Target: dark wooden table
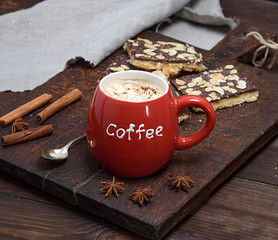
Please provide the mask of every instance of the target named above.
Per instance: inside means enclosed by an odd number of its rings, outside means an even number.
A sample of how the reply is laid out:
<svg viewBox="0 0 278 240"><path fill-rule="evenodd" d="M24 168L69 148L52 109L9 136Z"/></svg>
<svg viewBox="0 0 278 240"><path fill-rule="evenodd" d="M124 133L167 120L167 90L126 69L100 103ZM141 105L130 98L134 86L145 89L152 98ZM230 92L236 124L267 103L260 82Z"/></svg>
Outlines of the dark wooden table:
<svg viewBox="0 0 278 240"><path fill-rule="evenodd" d="M278 239L278 137L276 136L251 158L243 166L218 188L207 202L191 216L185 219L167 235L166 239L245 239ZM61 201L26 184L12 178L0 172L0 239L142 239L141 237L106 222L86 212ZM265 30L278 34L278 3L261 0L236 0L232 1L222 0L221 3L225 16L239 18L241 22L257 26ZM18 9L30 7L39 0L32 0L20 1L9 1L17 4L0 5L0 15ZM16 98L21 93L3 92L0 95L0 109L8 102ZM271 71L278 75L278 63Z"/></svg>

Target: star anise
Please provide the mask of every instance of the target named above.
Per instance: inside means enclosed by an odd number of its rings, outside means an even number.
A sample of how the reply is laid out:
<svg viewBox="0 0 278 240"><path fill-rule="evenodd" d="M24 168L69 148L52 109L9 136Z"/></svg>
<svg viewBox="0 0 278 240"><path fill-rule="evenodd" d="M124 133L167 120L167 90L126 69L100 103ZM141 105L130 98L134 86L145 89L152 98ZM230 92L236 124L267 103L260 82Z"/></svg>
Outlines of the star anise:
<svg viewBox="0 0 278 240"><path fill-rule="evenodd" d="M118 197L118 192L120 192L124 191L124 188L122 186L125 184L122 182L115 182L115 178L114 175L112 181L108 180L107 182L101 182L104 186L101 190L105 192L106 192L105 197L107 197L111 195L112 194L117 197Z"/></svg>
<svg viewBox="0 0 278 240"><path fill-rule="evenodd" d="M11 132L13 133L17 132L22 131L28 128L29 124L29 123L24 122L23 123L22 118L19 118L17 119L13 122Z"/></svg>
<svg viewBox="0 0 278 240"><path fill-rule="evenodd" d="M177 174L173 173L169 173L168 176L168 181L170 182L171 186L178 189L187 190L195 183L189 176L185 175Z"/></svg>
<svg viewBox="0 0 278 240"><path fill-rule="evenodd" d="M148 204L149 200L149 198L153 197L153 194L151 188L147 187L147 188L142 189L144 190L137 189L131 194L129 196L132 201L139 204L141 207L144 204Z"/></svg>

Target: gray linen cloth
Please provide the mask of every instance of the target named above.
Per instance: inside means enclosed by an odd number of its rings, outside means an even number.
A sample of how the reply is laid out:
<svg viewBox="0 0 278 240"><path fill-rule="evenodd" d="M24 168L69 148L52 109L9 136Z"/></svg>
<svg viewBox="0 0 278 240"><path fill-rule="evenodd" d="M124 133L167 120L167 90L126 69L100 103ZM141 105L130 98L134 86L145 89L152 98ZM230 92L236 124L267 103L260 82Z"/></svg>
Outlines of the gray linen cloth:
<svg viewBox="0 0 278 240"><path fill-rule="evenodd" d="M185 42L206 50L209 50L225 37L226 34L238 25L239 21L238 19L227 18L223 15L219 0L191 0L184 8L174 15L174 17L166 19L169 24L161 24L161 27L158 28L158 32L171 37Z"/></svg>
<svg viewBox="0 0 278 240"><path fill-rule="evenodd" d="M227 18L223 15L219 0L207 0L203 1L197 0L193 0L186 6L180 11L176 14L176 16L193 21L199 23L217 26L221 26L226 25L230 26L231 28L235 28L237 24L236 19Z"/></svg>
<svg viewBox="0 0 278 240"><path fill-rule="evenodd" d="M10 90L15 91L31 90L37 86L40 85L59 72L63 70L69 61L80 57L91 63L94 66L117 49L122 46L125 41L142 31L183 9L190 0L102 0L69 0L65 1L59 0L46 0L30 8L7 14L0 16L0 91ZM219 0L211 0L216 1L216 5L219 5Z"/></svg>

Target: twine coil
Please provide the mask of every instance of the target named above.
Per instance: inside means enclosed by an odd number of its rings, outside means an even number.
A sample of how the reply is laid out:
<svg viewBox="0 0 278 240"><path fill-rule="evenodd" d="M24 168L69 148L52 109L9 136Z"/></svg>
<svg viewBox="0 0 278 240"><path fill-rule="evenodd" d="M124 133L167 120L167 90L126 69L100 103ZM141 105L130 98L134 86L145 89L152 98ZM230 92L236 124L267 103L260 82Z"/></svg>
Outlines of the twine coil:
<svg viewBox="0 0 278 240"><path fill-rule="evenodd" d="M274 56L271 62L268 66L269 71L272 67L273 67L275 62L278 55L278 43L275 42L271 40L265 40L261 35L261 34L255 31L253 31L246 34L246 37L253 37L255 38L262 44L254 53L252 61L253 65L257 67L262 67L264 64L267 58L269 51L269 49L273 49L275 52ZM261 60L257 60L257 57L260 51L264 50L265 48L265 52L263 57Z"/></svg>

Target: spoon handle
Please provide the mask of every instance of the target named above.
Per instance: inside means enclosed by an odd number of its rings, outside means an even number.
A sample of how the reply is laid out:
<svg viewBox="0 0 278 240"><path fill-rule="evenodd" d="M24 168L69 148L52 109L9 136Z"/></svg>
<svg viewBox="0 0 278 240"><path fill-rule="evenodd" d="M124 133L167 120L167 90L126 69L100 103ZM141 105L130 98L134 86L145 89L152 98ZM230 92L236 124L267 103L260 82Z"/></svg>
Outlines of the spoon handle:
<svg viewBox="0 0 278 240"><path fill-rule="evenodd" d="M83 134L75 138L69 142L65 145L65 148L69 148L73 143L81 139L86 136L86 133L83 133Z"/></svg>

